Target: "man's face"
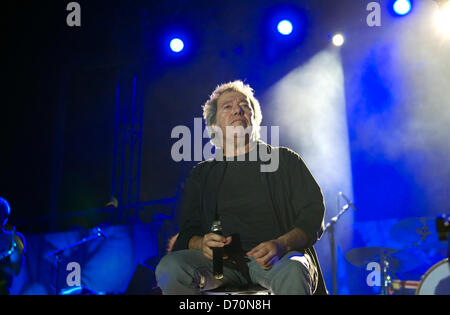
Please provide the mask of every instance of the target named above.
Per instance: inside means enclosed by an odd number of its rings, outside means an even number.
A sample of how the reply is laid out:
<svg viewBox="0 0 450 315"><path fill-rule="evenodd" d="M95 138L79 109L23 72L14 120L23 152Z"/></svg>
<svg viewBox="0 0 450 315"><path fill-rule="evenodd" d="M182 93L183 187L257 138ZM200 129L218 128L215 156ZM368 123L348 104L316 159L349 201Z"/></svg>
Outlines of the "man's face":
<svg viewBox="0 0 450 315"><path fill-rule="evenodd" d="M242 136L241 132L253 124L253 110L249 99L241 93L234 91L230 91L222 94L217 101L217 105L216 124L213 125L221 128L223 135L226 135L227 127L233 127L230 131Z"/></svg>

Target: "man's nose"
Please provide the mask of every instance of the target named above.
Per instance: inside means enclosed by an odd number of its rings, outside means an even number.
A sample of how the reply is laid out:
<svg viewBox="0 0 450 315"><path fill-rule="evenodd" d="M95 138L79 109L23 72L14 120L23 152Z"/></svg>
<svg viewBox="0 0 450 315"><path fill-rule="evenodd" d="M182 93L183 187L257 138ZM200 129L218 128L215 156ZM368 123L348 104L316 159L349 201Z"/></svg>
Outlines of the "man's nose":
<svg viewBox="0 0 450 315"><path fill-rule="evenodd" d="M233 106L233 115L240 114L238 115L242 115L244 112L243 108L238 104L234 105Z"/></svg>

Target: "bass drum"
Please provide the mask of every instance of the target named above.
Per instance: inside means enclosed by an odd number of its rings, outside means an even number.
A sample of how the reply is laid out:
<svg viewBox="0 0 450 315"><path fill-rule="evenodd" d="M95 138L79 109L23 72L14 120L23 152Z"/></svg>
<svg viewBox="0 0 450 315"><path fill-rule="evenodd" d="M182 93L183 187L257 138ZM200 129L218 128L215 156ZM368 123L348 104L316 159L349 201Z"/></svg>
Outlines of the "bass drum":
<svg viewBox="0 0 450 315"><path fill-rule="evenodd" d="M450 267L449 260L450 259L446 258L431 267L422 277L416 292L416 295L450 295Z"/></svg>

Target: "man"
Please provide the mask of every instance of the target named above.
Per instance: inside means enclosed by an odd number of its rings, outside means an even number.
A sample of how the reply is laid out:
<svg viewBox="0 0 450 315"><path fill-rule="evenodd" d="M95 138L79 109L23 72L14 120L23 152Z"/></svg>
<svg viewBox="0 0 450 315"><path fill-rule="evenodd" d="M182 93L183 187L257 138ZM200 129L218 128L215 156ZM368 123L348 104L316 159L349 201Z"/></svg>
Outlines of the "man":
<svg viewBox="0 0 450 315"><path fill-rule="evenodd" d="M319 187L298 154L287 148L273 147L259 140L259 131L262 118L260 106L250 87L241 81L234 81L217 87L203 108L205 121L211 135L211 141L216 147L216 158L197 164L186 182L179 222L179 234L171 252L162 258L156 270L157 281L164 294L200 294L202 290L209 290L224 286L244 287L255 283L268 289L274 294L327 294L313 245L323 234L324 201ZM223 279L217 279L212 275L213 247L222 247L226 248L224 259ZM212 223L219 217L223 227L224 236L210 232ZM268 161L267 157L279 160L274 169L262 171Z"/></svg>
<svg viewBox="0 0 450 315"><path fill-rule="evenodd" d="M0 197L0 222L1 226L0 235L0 295L8 295L12 283L13 277L18 275L21 268L24 251L24 236L14 230L14 226L12 232L5 229L5 227L11 212L9 204L4 198Z"/></svg>

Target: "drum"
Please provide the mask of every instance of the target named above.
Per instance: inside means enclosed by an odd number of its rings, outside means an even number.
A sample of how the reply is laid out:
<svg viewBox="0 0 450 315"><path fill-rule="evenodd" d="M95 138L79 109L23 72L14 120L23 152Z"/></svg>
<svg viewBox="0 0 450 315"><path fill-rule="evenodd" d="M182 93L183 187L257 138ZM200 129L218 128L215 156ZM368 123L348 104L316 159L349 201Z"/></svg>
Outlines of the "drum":
<svg viewBox="0 0 450 315"><path fill-rule="evenodd" d="M450 259L446 258L431 267L422 277L416 292L416 295L450 295L450 267L449 260Z"/></svg>

